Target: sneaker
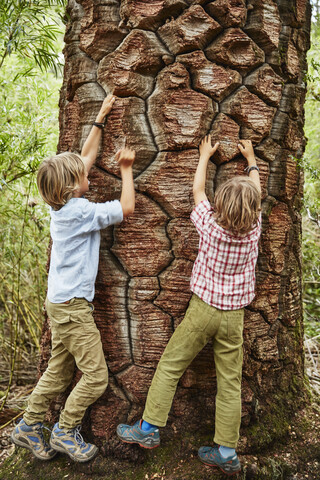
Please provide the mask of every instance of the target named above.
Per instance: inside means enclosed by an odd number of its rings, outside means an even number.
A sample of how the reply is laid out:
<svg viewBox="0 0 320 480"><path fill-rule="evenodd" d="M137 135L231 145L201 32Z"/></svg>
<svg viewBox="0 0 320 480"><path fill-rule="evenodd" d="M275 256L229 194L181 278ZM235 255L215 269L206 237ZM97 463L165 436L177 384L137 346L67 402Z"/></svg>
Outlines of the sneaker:
<svg viewBox="0 0 320 480"><path fill-rule="evenodd" d="M241 466L238 458L236 454L233 456L225 458L220 453L218 446L212 447L207 446L203 446L199 448L198 453L199 458L204 464L215 467L219 467L225 474L231 475L236 473L241 470Z"/></svg>
<svg viewBox="0 0 320 480"><path fill-rule="evenodd" d="M51 448L44 438L43 429L50 430L43 426L41 422L31 425L27 425L22 418L11 433L11 438L14 444L18 446L26 448L30 450L36 458L43 460L50 460L58 453Z"/></svg>
<svg viewBox="0 0 320 480"><path fill-rule="evenodd" d="M52 431L50 441L50 445L53 449L63 453L66 453L70 458L76 462L86 462L92 459L96 456L98 452L98 448L94 445L89 443L85 443L80 433L81 425L76 426L72 429L59 428L59 424L56 422Z"/></svg>
<svg viewBox="0 0 320 480"><path fill-rule="evenodd" d="M124 424L118 425L117 430L117 435L123 442L132 444L135 443L139 444L141 447L149 449L155 448L160 445L160 438L159 429L156 427L151 429L147 431L142 431L141 426L143 420L139 420L132 426Z"/></svg>

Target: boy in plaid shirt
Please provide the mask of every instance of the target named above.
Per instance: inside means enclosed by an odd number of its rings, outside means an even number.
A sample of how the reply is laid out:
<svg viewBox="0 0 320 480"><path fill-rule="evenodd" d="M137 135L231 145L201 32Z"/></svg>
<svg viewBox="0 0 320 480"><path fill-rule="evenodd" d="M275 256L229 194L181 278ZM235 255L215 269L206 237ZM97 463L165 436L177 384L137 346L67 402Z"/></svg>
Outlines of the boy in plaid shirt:
<svg viewBox="0 0 320 480"><path fill-rule="evenodd" d="M236 474L241 468L235 449L238 441L241 418L241 389L243 328L244 308L254 299L255 277L255 267L258 255L258 243L261 231L261 218L260 214L261 192L259 173L251 142L247 140L241 140L238 146L248 163L248 176L239 176L227 181L216 190L213 210L205 193L205 184L208 161L220 144L211 145L211 136L206 136L199 146L200 157L194 180L193 189L195 204L191 217L200 237L199 250L193 269L190 286L193 294L184 319L174 332L160 360L149 390L143 418L132 426L120 424L117 429L118 436L125 442L136 443L145 448L154 448L160 444L159 426L165 426L179 379L194 358L212 337L217 381L217 387L214 442L218 445L200 447L198 454L201 461L205 464L220 468L225 474Z"/></svg>

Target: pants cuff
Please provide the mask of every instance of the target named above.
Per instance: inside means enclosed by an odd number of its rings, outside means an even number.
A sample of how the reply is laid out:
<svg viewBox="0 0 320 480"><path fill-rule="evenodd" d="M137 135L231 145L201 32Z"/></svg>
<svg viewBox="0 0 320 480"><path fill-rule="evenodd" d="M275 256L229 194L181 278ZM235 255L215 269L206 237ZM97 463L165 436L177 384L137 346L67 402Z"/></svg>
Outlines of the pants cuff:
<svg viewBox="0 0 320 480"><path fill-rule="evenodd" d="M216 437L214 437L214 442L220 446L222 445L223 446L236 449L238 444L238 442L230 442L226 440L220 439Z"/></svg>
<svg viewBox="0 0 320 480"><path fill-rule="evenodd" d="M38 417L31 416L31 417L26 414L24 414L22 418L23 418L24 422L29 426L31 426L35 424L41 422L42 424L44 420L44 416L42 415L41 415Z"/></svg>
<svg viewBox="0 0 320 480"><path fill-rule="evenodd" d="M153 425L160 427L164 427L166 426L166 422L162 422L158 420L155 420L150 417L149 417L144 414L143 413L142 419L147 422Z"/></svg>
<svg viewBox="0 0 320 480"><path fill-rule="evenodd" d="M72 423L66 423L60 420L59 419L58 424L60 429L64 429L69 430L74 428L80 424L81 424L81 420L80 422Z"/></svg>

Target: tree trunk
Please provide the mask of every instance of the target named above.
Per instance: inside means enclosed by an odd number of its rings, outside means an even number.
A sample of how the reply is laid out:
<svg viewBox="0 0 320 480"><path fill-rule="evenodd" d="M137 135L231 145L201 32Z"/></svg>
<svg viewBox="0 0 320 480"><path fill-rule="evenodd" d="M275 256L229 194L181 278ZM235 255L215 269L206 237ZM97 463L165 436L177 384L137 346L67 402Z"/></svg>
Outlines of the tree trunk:
<svg viewBox="0 0 320 480"><path fill-rule="evenodd" d="M301 220L302 174L294 157L301 158L305 143L303 131L306 61L309 38L310 4L305 0L243 0L220 0L210 1L172 0L149 1L143 0L69 0L65 55L65 73L60 102L60 134L59 151L80 151L103 98L110 91L119 96L108 118L97 162L90 175L90 200L100 202L119 197L121 185L119 169L115 161L115 152L126 144L137 151L137 159L134 168L136 195L136 212L116 227L103 231L95 300L95 318L100 331L110 374L110 383L106 392L87 412L87 427L98 444L116 445L115 429L118 422L133 421L141 416L149 385L160 357L173 331L183 317L190 298L189 280L198 245L198 236L189 218L193 206L192 183L198 160L198 145L203 136L210 132L222 144L208 171L207 192L211 200L216 186L231 176L243 174L245 163L237 147L239 138L252 139L261 173L263 197L263 227L257 271L256 298L246 310L244 336L242 447L265 445L278 435L283 435L304 394L303 335L301 287ZM196 426L213 428L216 381L211 347L210 343L197 357L180 381L169 419L168 436L175 431L182 433ZM49 354L49 337L46 323L42 341L43 349L40 371L45 367ZM55 418L64 398L60 398L50 412Z"/></svg>

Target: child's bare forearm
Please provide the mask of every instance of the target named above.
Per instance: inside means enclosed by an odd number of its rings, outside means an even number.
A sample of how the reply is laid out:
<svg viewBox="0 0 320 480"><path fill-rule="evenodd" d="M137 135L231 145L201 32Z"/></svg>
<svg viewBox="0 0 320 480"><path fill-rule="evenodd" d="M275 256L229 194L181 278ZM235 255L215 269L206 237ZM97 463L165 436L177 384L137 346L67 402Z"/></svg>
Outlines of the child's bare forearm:
<svg viewBox="0 0 320 480"><path fill-rule="evenodd" d="M134 187L132 166L135 160L135 151L126 147L119 150L116 155L116 159L120 165L120 169L122 180L122 188L120 200L121 205L123 212L124 218L134 212L135 204L135 192Z"/></svg>
<svg viewBox="0 0 320 480"><path fill-rule="evenodd" d="M115 96L109 94L103 102L100 110L94 122L101 125L99 126L93 126L84 144L81 152L81 156L85 164L88 173L96 159L101 139L103 126L106 117L110 111L115 100Z"/></svg>
<svg viewBox="0 0 320 480"><path fill-rule="evenodd" d="M88 173L92 166L95 162L97 155L102 134L102 130L100 128L93 126L87 139L83 147L81 152L81 156L85 164ZM97 116L96 122L100 122Z"/></svg>
<svg viewBox="0 0 320 480"><path fill-rule="evenodd" d="M240 142L238 146L243 156L246 158L248 165L249 176L251 179L256 185L259 191L261 192L259 169L255 167L257 167L256 159L254 153L254 152L251 141L249 140L240 140ZM251 169L251 167L254 167L254 168Z"/></svg>
<svg viewBox="0 0 320 480"><path fill-rule="evenodd" d="M249 171L249 176L256 185L260 192L261 192L261 188L259 171L255 169L253 169ZM256 159L253 152L248 158L247 158L247 159L249 170L251 166L252 167L256 167L257 165Z"/></svg>
<svg viewBox="0 0 320 480"><path fill-rule="evenodd" d="M122 186L122 190L120 200L123 212L123 216L126 217L134 212L135 204L135 192L134 187L132 167L128 166L126 167L121 167Z"/></svg>
<svg viewBox="0 0 320 480"><path fill-rule="evenodd" d="M193 191L194 201L196 205L202 201L207 199L205 191L206 178L208 162L210 157L206 155L200 155L199 161L195 175L193 185Z"/></svg>
<svg viewBox="0 0 320 480"><path fill-rule="evenodd" d="M198 205L202 201L207 199L205 192L206 177L208 162L210 158L218 148L220 142L216 142L212 148L211 139L211 135L207 135L201 142L199 148L200 156L198 166L195 175L193 185L193 193L195 204Z"/></svg>

